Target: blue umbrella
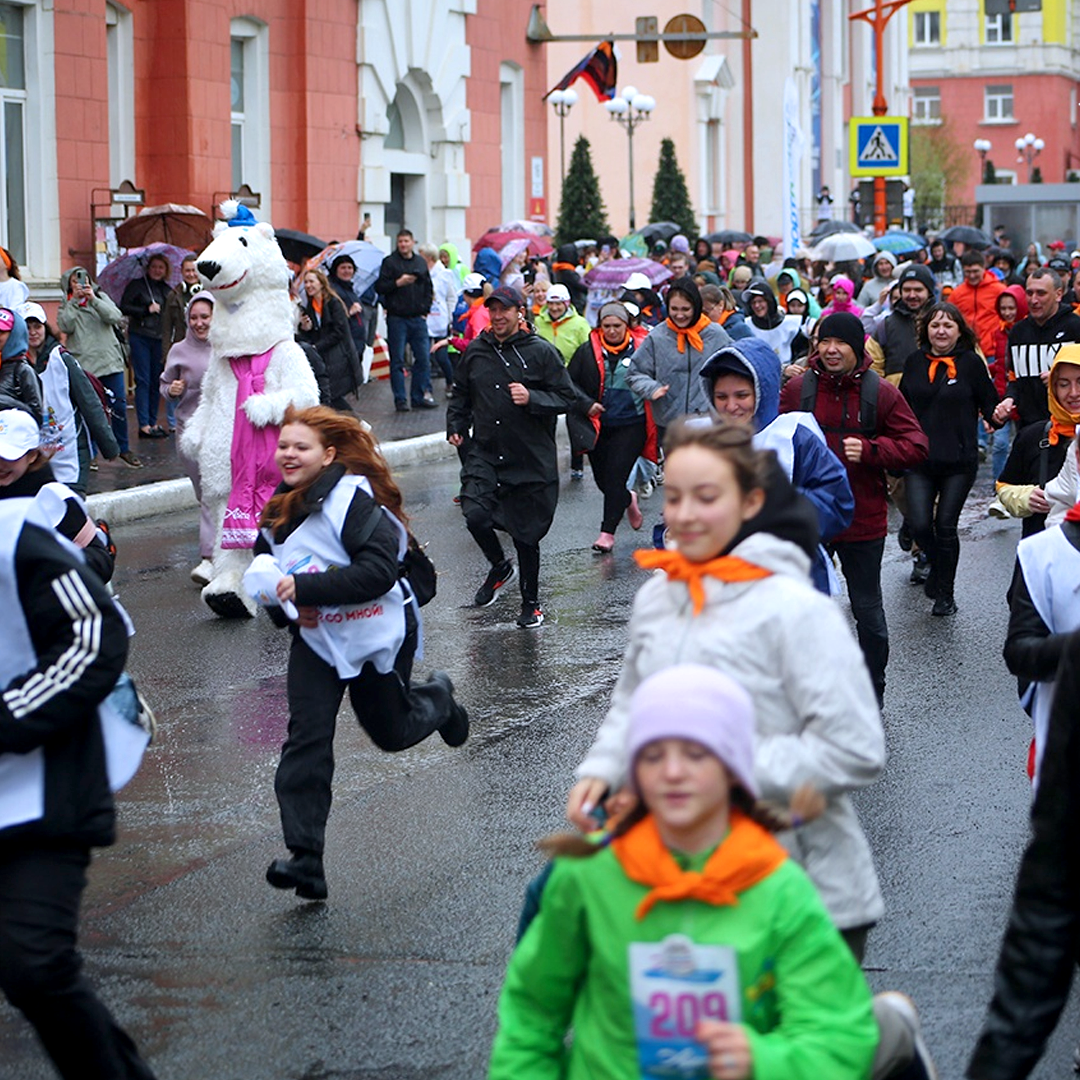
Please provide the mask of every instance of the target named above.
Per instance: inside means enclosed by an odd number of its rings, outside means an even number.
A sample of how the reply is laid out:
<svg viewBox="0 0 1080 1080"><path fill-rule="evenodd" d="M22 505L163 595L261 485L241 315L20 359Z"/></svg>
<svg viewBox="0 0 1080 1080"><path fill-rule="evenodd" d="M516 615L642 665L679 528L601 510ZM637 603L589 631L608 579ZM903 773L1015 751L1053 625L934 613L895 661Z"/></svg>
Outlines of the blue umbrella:
<svg viewBox="0 0 1080 1080"><path fill-rule="evenodd" d="M887 251L896 255L912 253L921 249L928 247L928 242L924 237L908 232L897 230L887 232L873 241L878 251Z"/></svg>
<svg viewBox="0 0 1080 1080"><path fill-rule="evenodd" d="M367 241L351 240L330 245L312 259L309 264L324 270L328 275L335 259L343 255L349 255L355 264L356 272L351 282L352 289L358 297L362 294L377 280L385 254L373 244Z"/></svg>

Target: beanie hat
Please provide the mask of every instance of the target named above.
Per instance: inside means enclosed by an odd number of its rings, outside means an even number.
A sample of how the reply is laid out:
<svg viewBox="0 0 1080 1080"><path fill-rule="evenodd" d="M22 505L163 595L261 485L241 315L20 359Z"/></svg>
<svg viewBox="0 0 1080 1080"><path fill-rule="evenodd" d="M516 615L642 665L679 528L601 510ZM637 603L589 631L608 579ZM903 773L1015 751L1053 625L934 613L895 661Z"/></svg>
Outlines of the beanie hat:
<svg viewBox="0 0 1080 1080"><path fill-rule="evenodd" d="M897 280L901 286L904 282L915 280L923 284L929 292L931 298L935 297L937 290L937 283L933 274L927 266L922 264L909 264L899 274Z"/></svg>
<svg viewBox="0 0 1080 1080"><path fill-rule="evenodd" d="M703 665L683 664L661 670L641 683L631 698L628 747L632 782L635 762L642 749L650 743L667 738L685 739L702 745L728 768L735 782L753 798L758 798L758 787L754 778L754 707L748 692L730 677Z"/></svg>
<svg viewBox="0 0 1080 1080"><path fill-rule="evenodd" d="M686 254L690 254L690 248L688 238L684 235L680 233L675 235L671 238L670 245L670 251L675 252Z"/></svg>
<svg viewBox="0 0 1080 1080"><path fill-rule="evenodd" d="M14 328L15 322L14 312L6 308L0 308L0 332L10 331Z"/></svg>
<svg viewBox="0 0 1080 1080"><path fill-rule="evenodd" d="M817 332L819 342L829 338L838 339L850 346L859 360L864 357L866 335L865 330L859 318L847 312L835 312L828 315L819 322Z"/></svg>

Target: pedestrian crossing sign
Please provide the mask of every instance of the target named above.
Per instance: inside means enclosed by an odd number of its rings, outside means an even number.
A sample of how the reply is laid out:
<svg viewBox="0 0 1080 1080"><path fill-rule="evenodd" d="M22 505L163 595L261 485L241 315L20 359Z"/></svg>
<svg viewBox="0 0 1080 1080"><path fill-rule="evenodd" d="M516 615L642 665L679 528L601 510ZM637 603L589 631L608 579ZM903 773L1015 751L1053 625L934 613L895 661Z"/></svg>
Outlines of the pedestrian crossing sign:
<svg viewBox="0 0 1080 1080"><path fill-rule="evenodd" d="M850 121L850 172L852 176L902 176L908 174L908 122L906 117L873 116L869 117L853 117Z"/></svg>

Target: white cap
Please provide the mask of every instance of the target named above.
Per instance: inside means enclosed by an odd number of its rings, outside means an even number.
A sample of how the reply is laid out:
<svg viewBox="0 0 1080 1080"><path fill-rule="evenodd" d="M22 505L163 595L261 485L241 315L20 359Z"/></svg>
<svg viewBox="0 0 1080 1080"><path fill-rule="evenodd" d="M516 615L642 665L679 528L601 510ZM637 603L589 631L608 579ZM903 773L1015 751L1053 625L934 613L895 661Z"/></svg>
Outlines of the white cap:
<svg viewBox="0 0 1080 1080"><path fill-rule="evenodd" d="M553 284L548 289L546 295L546 302L550 302L554 301L566 303L570 303L570 294L567 286L560 284Z"/></svg>
<svg viewBox="0 0 1080 1080"><path fill-rule="evenodd" d="M652 285L648 277L643 272L634 272L628 278L624 286L625 289L632 291L651 289Z"/></svg>
<svg viewBox="0 0 1080 1080"><path fill-rule="evenodd" d="M478 292L482 291L486 279L479 273L473 272L466 275L463 281L463 290L467 292Z"/></svg>
<svg viewBox="0 0 1080 1080"><path fill-rule="evenodd" d="M40 427L30 414L20 409L7 409L0 411L0 458L9 461L15 461L40 445Z"/></svg>
<svg viewBox="0 0 1080 1080"><path fill-rule="evenodd" d="M26 301L17 308L17 312L26 320L32 319L38 321L44 325L47 321L46 313L41 305L31 301Z"/></svg>

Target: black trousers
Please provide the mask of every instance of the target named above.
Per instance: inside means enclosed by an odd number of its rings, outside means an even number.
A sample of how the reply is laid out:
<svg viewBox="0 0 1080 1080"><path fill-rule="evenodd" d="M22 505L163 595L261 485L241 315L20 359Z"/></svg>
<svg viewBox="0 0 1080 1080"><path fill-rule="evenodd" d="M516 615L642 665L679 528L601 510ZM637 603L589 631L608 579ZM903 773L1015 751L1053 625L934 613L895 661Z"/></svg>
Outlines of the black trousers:
<svg viewBox="0 0 1080 1080"><path fill-rule="evenodd" d="M290 717L287 736L275 778L275 792L279 806L285 844L290 850L323 853L326 821L331 808L334 765L333 746L337 715L346 688L359 724L380 749L391 752L407 749L425 739L450 719L451 698L444 685L433 681L415 687L410 684L412 663L416 645L416 620L409 611L410 627L393 671L382 675L369 663L354 680L341 680L335 669L315 654L298 633L294 634L289 660L287 690Z"/></svg>
<svg viewBox="0 0 1080 1080"><path fill-rule="evenodd" d="M82 960L77 950L77 928L80 902L91 854L87 848L52 847L0 852L0 987L10 1003L27 1017L63 1080L153 1080L153 1074L140 1056L132 1040L117 1024L81 972Z"/></svg>
<svg viewBox="0 0 1080 1080"><path fill-rule="evenodd" d="M879 702L883 701L885 686L885 675L889 654L889 640L881 589L881 568L885 539L846 542L834 544L846 582L853 615L856 621L857 635Z"/></svg>
<svg viewBox="0 0 1080 1080"><path fill-rule="evenodd" d="M596 445L589 455L590 464L596 484L604 495L601 531L614 534L630 502L630 494L626 486L629 475L642 451L645 441L645 421L642 417L639 422L613 427L601 426Z"/></svg>
<svg viewBox="0 0 1080 1080"><path fill-rule="evenodd" d="M933 569L939 595L952 599L959 557L958 520L977 473L975 468L953 471L923 468L908 472L905 483L908 503L907 522L912 536L929 558Z"/></svg>

